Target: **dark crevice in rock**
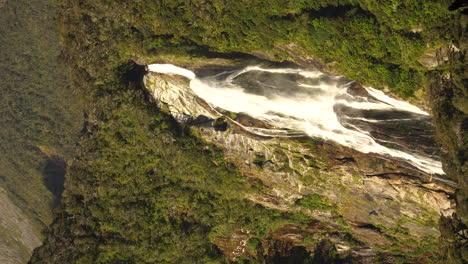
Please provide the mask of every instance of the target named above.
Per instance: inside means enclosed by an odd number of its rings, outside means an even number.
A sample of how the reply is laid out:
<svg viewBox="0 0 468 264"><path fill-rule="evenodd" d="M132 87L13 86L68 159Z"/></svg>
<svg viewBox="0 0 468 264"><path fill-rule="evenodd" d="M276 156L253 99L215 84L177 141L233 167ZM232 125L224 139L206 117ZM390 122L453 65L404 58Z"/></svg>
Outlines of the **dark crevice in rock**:
<svg viewBox="0 0 468 264"><path fill-rule="evenodd" d="M412 175L404 173L396 172L390 172L386 173L371 174L367 174L364 176L373 177L379 177L389 179L394 175L399 176L406 177L410 178L419 179L419 177Z"/></svg>
<svg viewBox="0 0 468 264"><path fill-rule="evenodd" d="M266 263L273 264L285 264L306 263L312 263L310 254L307 251L305 247L299 246L295 246L288 250L288 252L283 252L283 254L279 252L276 252L276 254L271 256L271 255L267 256L266 261Z"/></svg>
<svg viewBox="0 0 468 264"><path fill-rule="evenodd" d="M341 158L337 158L335 159L344 163L351 162L355 162L355 159L352 157L345 157Z"/></svg>
<svg viewBox="0 0 468 264"><path fill-rule="evenodd" d="M378 227L372 224L368 223L364 224L360 224L356 226L359 228L369 229L375 231L379 233L382 233L382 230ZM373 212L375 212L374 210Z"/></svg>
<svg viewBox="0 0 468 264"><path fill-rule="evenodd" d="M142 82L143 77L147 72L146 67L145 65L141 65L135 62L136 61L132 61L125 65L125 66L130 68L123 74L123 77L124 81L128 82L137 83L137 84Z"/></svg>
<svg viewBox="0 0 468 264"><path fill-rule="evenodd" d="M219 118L217 119L216 119L213 125L214 129L219 132L219 131L223 132L227 130L229 126L225 119L226 118Z"/></svg>
<svg viewBox="0 0 468 264"><path fill-rule="evenodd" d="M213 121L214 120L210 118L203 115L199 115L194 119L188 121L187 124L189 126L211 126L211 124Z"/></svg>
<svg viewBox="0 0 468 264"><path fill-rule="evenodd" d="M467 3L466 0L456 0L449 6L448 10L450 11L454 11L459 9L463 9L462 13L467 14L468 10L467 9L468 5L468 1Z"/></svg>

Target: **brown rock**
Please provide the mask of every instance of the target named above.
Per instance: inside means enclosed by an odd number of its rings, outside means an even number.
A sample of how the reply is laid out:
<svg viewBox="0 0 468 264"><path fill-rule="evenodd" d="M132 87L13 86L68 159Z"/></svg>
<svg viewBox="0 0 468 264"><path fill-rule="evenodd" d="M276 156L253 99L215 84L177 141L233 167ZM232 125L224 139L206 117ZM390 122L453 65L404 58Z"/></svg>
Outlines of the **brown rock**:
<svg viewBox="0 0 468 264"><path fill-rule="evenodd" d="M348 93L354 96L360 96L365 97L369 96L369 94L365 88L360 84L356 82L354 82L348 87L347 92Z"/></svg>
<svg viewBox="0 0 468 264"><path fill-rule="evenodd" d="M270 127L264 122L260 120L254 118L248 115L243 113L238 113L235 119L235 121L236 121L242 125L248 127L265 128L265 129Z"/></svg>
<svg viewBox="0 0 468 264"><path fill-rule="evenodd" d="M250 254L249 250L250 249L246 248L247 242L249 240L250 236L248 231L243 229L239 229L235 231L229 236L225 237L218 236L214 238L214 242L216 245L230 261L234 261L241 256L251 255Z"/></svg>

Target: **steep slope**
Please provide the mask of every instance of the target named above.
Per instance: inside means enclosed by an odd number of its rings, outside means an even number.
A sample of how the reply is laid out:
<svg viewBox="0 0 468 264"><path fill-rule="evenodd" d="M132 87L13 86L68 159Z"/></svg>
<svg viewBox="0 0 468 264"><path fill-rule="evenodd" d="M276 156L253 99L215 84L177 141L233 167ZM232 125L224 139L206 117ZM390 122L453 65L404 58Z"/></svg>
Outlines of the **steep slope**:
<svg viewBox="0 0 468 264"><path fill-rule="evenodd" d="M21 1L1 1L0 6L0 78L2 82L0 86L0 205L0 263L24 263L28 260L33 249L38 246L43 237L41 231L52 222L52 208L58 204L63 187L63 179L65 171L65 160L69 159L83 123L82 114L67 77L68 70L57 63L60 50L55 22L56 14L55 1L30 2Z"/></svg>
<svg viewBox="0 0 468 264"><path fill-rule="evenodd" d="M452 54L462 47L459 43L450 44L452 37L446 21L459 21L462 11L449 11L450 1L387 1L383 4L376 1L200 1L64 1L62 29L67 59L72 68L75 87L88 96L89 112L86 135L82 138L79 151L68 173L62 206L43 246L35 251L31 263L105 263L109 262L204 263L224 262L226 258L240 262L305 263L331 263L355 261L420 263L446 261L435 251L435 238L414 241L406 230L394 230L399 236L393 236L372 222L362 222L365 233L396 240L397 248L383 247L375 253L365 247L355 255L337 254L338 248L331 239L339 238L356 247L363 244L344 229L315 220L306 210L288 211L268 205L267 199L254 199L246 194L266 191L256 177L247 177L241 166L225 158L219 148L200 140L196 132L189 133L164 112L155 108L149 95L142 90L140 80L144 69L129 62L130 58L140 63L165 62L191 67L203 66L206 57L221 57L216 60L231 63L241 52L273 60L289 59L305 67L318 67L327 72L340 72L363 83L391 91L399 96L424 95L432 75L439 76L449 69L446 54ZM335 211L339 207L313 192L308 198L298 202L298 206ZM305 234L329 233L335 236L309 237L309 247L290 241ZM332 176L347 175L338 173L343 164L331 164ZM421 250L404 251L409 243L419 243ZM432 230L437 224L431 219L428 224ZM424 103L421 96L416 101ZM449 258L453 262L461 259Z"/></svg>
<svg viewBox="0 0 468 264"><path fill-rule="evenodd" d="M460 46L461 51L450 54L450 67L445 71L441 71L434 79L429 90L433 112L437 126L437 135L440 141L449 151L444 163L446 172L449 177L457 181L459 185L456 195L457 207L457 214L452 217L445 218L441 218L440 227L442 235L441 244L444 251L448 256L451 263L463 263L468 261L468 244L466 234L468 218L468 199L467 197L468 189L467 181L468 169L468 70L466 64L467 59L468 41L468 32L467 28L468 22L468 9L465 3L464 15L454 22L453 38L455 43ZM456 1L452 8L459 8L464 6L460 2Z"/></svg>
<svg viewBox="0 0 468 264"><path fill-rule="evenodd" d="M378 251L385 249L395 253L405 252L430 256L428 250L437 244L437 222L440 215L451 215L453 210L450 198L453 193L451 186L420 171L397 159L377 154L364 154L330 141L292 135L288 137L277 128L273 129L260 120L237 113L226 113L218 112L220 108L213 108L200 98L190 89L187 81L183 78L151 73L145 77L145 85L155 97L159 107L170 113L180 122L191 127L192 131L207 141L215 144L223 150L226 159L234 163L249 180L261 183L258 191L244 194L247 199L266 207L282 211L303 213L318 223L328 225L328 233L324 230L321 235L296 227L289 235L294 236L290 243L306 247L312 252L319 237L331 238L338 249L338 255L349 253L354 256L361 255L364 247L367 251L367 261L373 262ZM333 232L345 232L354 239L354 243L332 236ZM282 230L283 238L288 236L288 231Z"/></svg>

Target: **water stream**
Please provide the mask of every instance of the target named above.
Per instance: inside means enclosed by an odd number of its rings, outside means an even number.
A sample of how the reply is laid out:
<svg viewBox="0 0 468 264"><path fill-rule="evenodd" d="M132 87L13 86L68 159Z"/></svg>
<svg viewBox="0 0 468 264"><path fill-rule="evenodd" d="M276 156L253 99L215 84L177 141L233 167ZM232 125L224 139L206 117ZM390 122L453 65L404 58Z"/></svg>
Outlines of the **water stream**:
<svg viewBox="0 0 468 264"><path fill-rule="evenodd" d="M340 76L330 76L318 71L305 70L292 68L265 68L258 66L250 66L235 70L221 70L200 78L192 71L168 64L150 64L147 69L154 72L182 75L190 79L190 87L196 94L214 107L237 113L245 113L278 128L288 129L292 135L303 134L311 137L329 140L365 153L378 153L407 161L423 171L433 174L444 174L439 156L440 151L434 142L432 120L428 113L406 102L394 99L371 87L362 87Z"/></svg>

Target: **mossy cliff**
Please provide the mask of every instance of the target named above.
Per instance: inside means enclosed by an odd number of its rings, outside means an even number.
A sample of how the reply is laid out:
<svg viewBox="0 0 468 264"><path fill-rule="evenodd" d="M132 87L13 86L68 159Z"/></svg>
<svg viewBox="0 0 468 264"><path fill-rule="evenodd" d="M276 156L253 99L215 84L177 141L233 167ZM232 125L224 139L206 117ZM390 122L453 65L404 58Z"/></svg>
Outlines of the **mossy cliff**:
<svg viewBox="0 0 468 264"><path fill-rule="evenodd" d="M383 162L375 167L387 169L388 179L369 175L367 165L370 158L356 152L316 142L278 142L273 139L249 145L254 150L246 156L231 155L237 148L223 148L223 142L209 141L220 131L186 127L155 106L151 95L142 88L141 80L144 68L133 63L167 62L194 67L211 57L229 63L248 54L273 60L290 60L306 67L317 67L330 72L339 72L362 83L389 90L402 97L410 97L417 91L424 96L433 76L440 76L453 69L442 54L466 54L460 42L452 42L462 16L462 9L448 11L452 1L292 1L82 1L68 0L63 2L61 28L64 47L64 58L71 67L76 89L85 94L88 109L87 126L74 161L68 169L62 205L42 247L35 251L31 263L224 263L228 260L243 263L343 263L355 261L366 263L412 263L460 261L459 249L449 244L449 259L437 252L437 222L440 209L446 210L447 197L451 192L424 181L424 177L412 180L391 171L399 166ZM464 147L457 141L443 142L451 149ZM434 62L427 58L439 53ZM246 137L234 132L231 137Z"/></svg>
<svg viewBox="0 0 468 264"><path fill-rule="evenodd" d="M402 161L388 159L375 154L363 154L329 142L323 142L308 138L293 138L275 137L280 133L274 129L268 137L264 122L241 114L221 113L193 94L185 78L151 73L145 77L145 85L155 98L158 106L185 125L189 125L192 133L217 146L223 150L225 159L233 163L255 188L243 194L245 198L264 207L294 214L300 213L306 215L314 224L327 227L320 232L291 223L286 227L280 229L281 236L274 238L283 243L289 243L291 248L301 246L313 253L321 240L330 238L332 246L338 248L337 256L361 262L376 262L379 257L390 263L403 252L410 256L407 261L424 262L423 258L436 259L432 252L436 246L438 237L437 224L440 213L449 216L454 212L450 197L453 193L452 187L410 167ZM214 237L214 242L232 261L242 257L258 257L256 252L243 250L246 246L238 239L239 235L235 229ZM256 237L256 231L239 225L236 230L243 230L245 241L254 238L270 251L268 238ZM262 130L262 134L256 134L256 127ZM384 258L378 254L388 254ZM362 258L363 250L366 256Z"/></svg>
<svg viewBox="0 0 468 264"><path fill-rule="evenodd" d="M462 263L468 261L467 225L468 219L468 185L467 181L468 169L468 73L466 65L467 60L468 38L467 32L468 20L468 16L466 15L459 18L454 27L454 43L460 46L460 52L456 52L450 53L449 60L449 67L445 70L441 70L435 75L429 89L430 101L434 115L434 119L437 126L436 134L439 140L448 151L448 155L445 157L444 166L447 176L458 182L458 189L456 194L457 210L457 215L447 218L441 218L440 227L442 233L441 244L443 249L449 257L449 261L456 263Z"/></svg>
<svg viewBox="0 0 468 264"><path fill-rule="evenodd" d="M66 161L71 158L83 124L83 114L79 106L79 101L67 76L67 71L58 61L61 49L56 25L57 9L54 5L55 0L35 1L17 0L19 1L0 1L0 150L0 263L25 263L30 257L34 248L40 245L43 237L41 233L53 220L52 208L59 203L63 185Z"/></svg>

